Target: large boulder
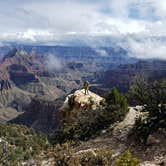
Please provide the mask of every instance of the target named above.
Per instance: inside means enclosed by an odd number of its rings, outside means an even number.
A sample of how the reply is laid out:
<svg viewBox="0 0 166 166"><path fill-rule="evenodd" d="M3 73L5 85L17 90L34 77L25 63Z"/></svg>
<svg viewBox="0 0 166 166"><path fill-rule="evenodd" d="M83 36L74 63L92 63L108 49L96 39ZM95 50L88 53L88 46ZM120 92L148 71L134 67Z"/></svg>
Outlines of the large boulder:
<svg viewBox="0 0 166 166"><path fill-rule="evenodd" d="M76 110L83 109L87 110L85 109L91 109L95 110L96 108L100 107L101 102L105 99L101 97L100 96L90 91L88 92L90 93L85 95L84 89L81 90L76 90L74 93L67 96L65 101L64 104L61 109L65 111L68 110L74 109Z"/></svg>

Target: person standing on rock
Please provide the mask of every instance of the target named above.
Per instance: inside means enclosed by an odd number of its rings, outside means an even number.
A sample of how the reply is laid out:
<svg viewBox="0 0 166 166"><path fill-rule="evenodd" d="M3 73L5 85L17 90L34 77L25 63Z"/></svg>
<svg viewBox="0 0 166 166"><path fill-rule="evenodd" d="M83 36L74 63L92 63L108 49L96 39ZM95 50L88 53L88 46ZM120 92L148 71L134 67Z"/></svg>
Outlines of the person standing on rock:
<svg viewBox="0 0 166 166"><path fill-rule="evenodd" d="M84 84L85 95L88 94L89 94L89 82L87 81L85 81Z"/></svg>

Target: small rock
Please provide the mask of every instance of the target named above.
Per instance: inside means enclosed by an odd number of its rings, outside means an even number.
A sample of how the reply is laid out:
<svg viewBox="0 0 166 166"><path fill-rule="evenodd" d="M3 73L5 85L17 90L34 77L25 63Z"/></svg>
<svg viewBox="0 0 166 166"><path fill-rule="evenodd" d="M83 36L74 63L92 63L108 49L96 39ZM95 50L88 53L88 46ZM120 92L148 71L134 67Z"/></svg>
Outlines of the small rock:
<svg viewBox="0 0 166 166"><path fill-rule="evenodd" d="M159 165L164 166L166 166L166 160L162 161Z"/></svg>
<svg viewBox="0 0 166 166"><path fill-rule="evenodd" d="M143 106L141 106L137 105L135 108L136 111L141 111L143 108Z"/></svg>
<svg viewBox="0 0 166 166"><path fill-rule="evenodd" d="M107 131L106 130L102 130L102 134L105 134Z"/></svg>
<svg viewBox="0 0 166 166"><path fill-rule="evenodd" d="M147 145L151 145L160 143L160 140L155 138L153 135L149 135L148 139L147 140Z"/></svg>
<svg viewBox="0 0 166 166"><path fill-rule="evenodd" d="M141 162L140 166L158 166L156 164L148 161L146 161L142 163Z"/></svg>

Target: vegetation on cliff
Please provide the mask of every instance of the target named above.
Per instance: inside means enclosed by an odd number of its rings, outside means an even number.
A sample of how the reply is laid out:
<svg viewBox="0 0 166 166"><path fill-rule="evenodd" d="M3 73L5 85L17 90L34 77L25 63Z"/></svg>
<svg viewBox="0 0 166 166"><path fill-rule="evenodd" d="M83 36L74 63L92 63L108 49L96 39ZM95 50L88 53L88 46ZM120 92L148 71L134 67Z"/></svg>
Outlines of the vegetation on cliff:
<svg viewBox="0 0 166 166"><path fill-rule="evenodd" d="M95 109L85 109L85 110L80 108L77 112L75 109L74 111L72 106L71 110L67 110L67 112L63 118L62 116L62 122L60 126L55 132L52 137L53 144L54 143L60 142L60 143L64 142L68 140L82 140L84 141L95 137L100 134L102 130L107 128L111 125L118 121L122 121L128 111L128 105L126 100L123 95L119 93L116 89L117 88L113 88L108 94L105 101L104 100L100 102L100 107L94 110ZM71 102L69 102L70 104L71 106Z"/></svg>
<svg viewBox="0 0 166 166"><path fill-rule="evenodd" d="M146 115L137 119L136 122L134 130L136 135L139 140L140 141L146 143L148 136L159 129L165 129L166 127L166 120L165 122L166 116L166 80L152 81L154 82L147 81L142 77L136 77L136 78L130 90L130 94L132 99L137 103L143 106L143 110L142 111L147 113Z"/></svg>
<svg viewBox="0 0 166 166"><path fill-rule="evenodd" d="M139 166L139 160L137 158L133 157L129 150L126 151L120 156L116 158L115 165L118 166Z"/></svg>
<svg viewBox="0 0 166 166"><path fill-rule="evenodd" d="M0 163L2 163L2 165L15 165L20 161L28 160L29 159L36 156L37 155L43 150L46 150L49 146L46 136L40 133L38 133L32 129L28 128L24 126L16 125L10 125L12 124L6 125L0 124Z"/></svg>

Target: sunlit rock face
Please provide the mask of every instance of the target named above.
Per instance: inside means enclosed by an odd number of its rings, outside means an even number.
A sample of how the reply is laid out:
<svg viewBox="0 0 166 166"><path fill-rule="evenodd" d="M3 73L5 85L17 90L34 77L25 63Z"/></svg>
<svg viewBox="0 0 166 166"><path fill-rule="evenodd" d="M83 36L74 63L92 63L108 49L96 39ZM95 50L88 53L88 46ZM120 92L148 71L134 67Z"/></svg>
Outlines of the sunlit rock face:
<svg viewBox="0 0 166 166"><path fill-rule="evenodd" d="M96 94L90 91L89 92L88 94L85 94L85 90L83 89L81 90L77 90L72 94L68 95L64 103L64 104L61 109L63 110L76 109L74 110L85 109L95 109L100 106L100 103L105 99Z"/></svg>

